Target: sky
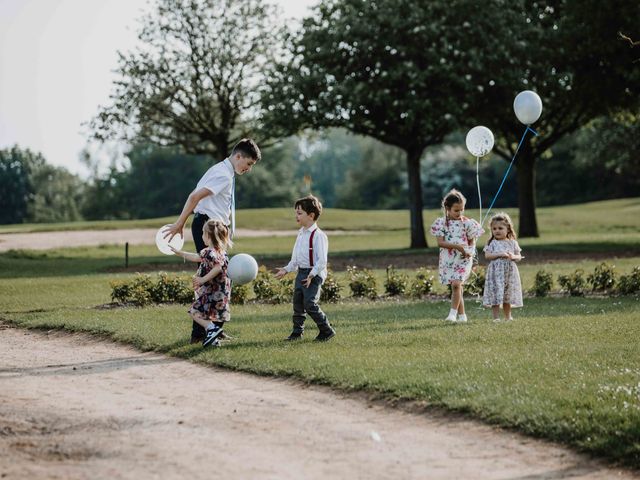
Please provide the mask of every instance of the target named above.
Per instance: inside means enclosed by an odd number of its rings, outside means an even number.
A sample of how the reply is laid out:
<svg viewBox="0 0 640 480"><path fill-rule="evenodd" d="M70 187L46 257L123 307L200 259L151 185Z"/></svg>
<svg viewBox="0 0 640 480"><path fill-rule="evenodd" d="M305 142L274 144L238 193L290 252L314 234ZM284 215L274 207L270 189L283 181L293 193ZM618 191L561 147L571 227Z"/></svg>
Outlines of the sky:
<svg viewBox="0 0 640 480"><path fill-rule="evenodd" d="M148 7L149 0L0 0L0 150L16 145L41 153L48 163L66 168L71 172L85 177L90 173L79 160L79 154L88 142L82 124L97 114L98 106L108 103L112 82L116 77L113 71L117 66L117 51L129 51L136 43L137 20ZM316 0L273 0L281 6L286 17L301 18Z"/></svg>

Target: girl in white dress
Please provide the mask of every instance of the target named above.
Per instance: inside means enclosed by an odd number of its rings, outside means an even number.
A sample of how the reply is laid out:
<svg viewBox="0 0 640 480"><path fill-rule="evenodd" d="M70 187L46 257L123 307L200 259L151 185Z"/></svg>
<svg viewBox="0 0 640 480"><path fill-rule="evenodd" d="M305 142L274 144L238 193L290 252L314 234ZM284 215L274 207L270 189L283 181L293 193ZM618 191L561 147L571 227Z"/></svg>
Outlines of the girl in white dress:
<svg viewBox="0 0 640 480"><path fill-rule="evenodd" d="M431 234L436 237L440 248L439 261L439 272L440 282L445 285L451 285L452 292L450 312L445 321L467 323L463 297L463 285L470 275L472 267L476 240L484 231L478 222L462 215L467 199L457 190L453 189L446 194L442 202L444 216L437 219L431 226Z"/></svg>
<svg viewBox="0 0 640 480"><path fill-rule="evenodd" d="M483 305L492 308L493 318L495 322L500 322L500 306L502 305L505 320L512 320L511 311L512 307L523 307L521 282L518 268L516 262L522 260L521 250L518 244L512 221L508 214L500 212L494 215L490 220L491 237L484 249L486 259L491 261L487 267L483 299Z"/></svg>

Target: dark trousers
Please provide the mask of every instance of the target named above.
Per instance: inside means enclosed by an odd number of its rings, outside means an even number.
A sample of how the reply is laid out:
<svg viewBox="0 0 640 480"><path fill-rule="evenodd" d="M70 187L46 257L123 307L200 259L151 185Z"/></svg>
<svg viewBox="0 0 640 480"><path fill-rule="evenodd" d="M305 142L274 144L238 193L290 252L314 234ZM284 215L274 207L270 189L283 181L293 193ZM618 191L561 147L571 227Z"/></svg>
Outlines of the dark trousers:
<svg viewBox="0 0 640 480"><path fill-rule="evenodd" d="M207 215L196 213L191 225L192 234L196 247L196 251L199 252L206 247L202 237L203 226L209 218ZM203 327L194 321L193 320L191 338L194 339L204 339L206 332Z"/></svg>
<svg viewBox="0 0 640 480"><path fill-rule="evenodd" d="M324 312L320 308L318 304L321 292L321 286L324 280L319 276L315 276L312 280L311 285L307 288L302 285L302 281L307 278L311 270L309 267L305 269L299 269L295 280L293 298L293 332L297 334L302 334L304 330L305 313L309 315L317 325L320 332L327 332L331 330L331 327Z"/></svg>

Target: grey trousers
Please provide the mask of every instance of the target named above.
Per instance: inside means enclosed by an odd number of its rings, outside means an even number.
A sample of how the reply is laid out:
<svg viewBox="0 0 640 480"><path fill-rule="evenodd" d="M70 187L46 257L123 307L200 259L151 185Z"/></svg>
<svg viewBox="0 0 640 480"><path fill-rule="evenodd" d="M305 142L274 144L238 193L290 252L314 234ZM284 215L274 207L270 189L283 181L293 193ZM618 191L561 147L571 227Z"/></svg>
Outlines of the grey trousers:
<svg viewBox="0 0 640 480"><path fill-rule="evenodd" d="M318 304L321 292L321 286L324 280L319 276L315 276L308 288L302 285L302 281L307 278L311 269L307 268L305 269L299 269L295 280L293 298L293 332L296 334L302 334L304 330L305 313L309 315L317 325L320 332L328 332L331 327L324 312L320 308Z"/></svg>

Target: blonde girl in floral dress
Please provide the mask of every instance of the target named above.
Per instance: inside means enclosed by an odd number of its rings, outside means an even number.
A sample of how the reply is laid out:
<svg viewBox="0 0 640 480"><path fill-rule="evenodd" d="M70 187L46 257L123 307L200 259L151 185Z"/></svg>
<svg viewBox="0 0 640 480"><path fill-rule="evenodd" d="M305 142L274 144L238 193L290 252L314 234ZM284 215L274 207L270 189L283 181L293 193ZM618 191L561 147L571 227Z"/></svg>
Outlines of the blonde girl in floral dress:
<svg viewBox="0 0 640 480"><path fill-rule="evenodd" d="M442 203L444 216L437 219L431 226L431 234L436 237L440 248L439 259L439 272L440 282L444 285L451 285L452 292L450 312L445 320L451 322L467 323L467 317L465 311L463 295L463 285L470 275L472 267L476 241L484 232L481 226L477 221L463 216L466 200L462 193L454 188L444 196Z"/></svg>
<svg viewBox="0 0 640 480"><path fill-rule="evenodd" d="M206 336L203 341L203 346L219 346L219 338L223 332L223 324L230 320L230 307L231 281L227 275L228 261L226 250L232 246L228 228L225 224L217 220L208 220L203 227L202 239L207 246L197 254L185 252L170 248L178 255L190 261L200 263L199 268L193 279L193 284L195 291L195 300L188 312L194 321L206 329Z"/></svg>
<svg viewBox="0 0 640 480"><path fill-rule="evenodd" d="M490 220L491 237L484 249L486 259L490 261L486 271L486 276L483 300L483 305L492 308L493 318L495 322L500 322L500 305L503 309L505 321L512 320L511 311L512 307L523 307L521 283L519 272L516 262L522 260L521 250L518 244L512 221L507 213L497 213Z"/></svg>

